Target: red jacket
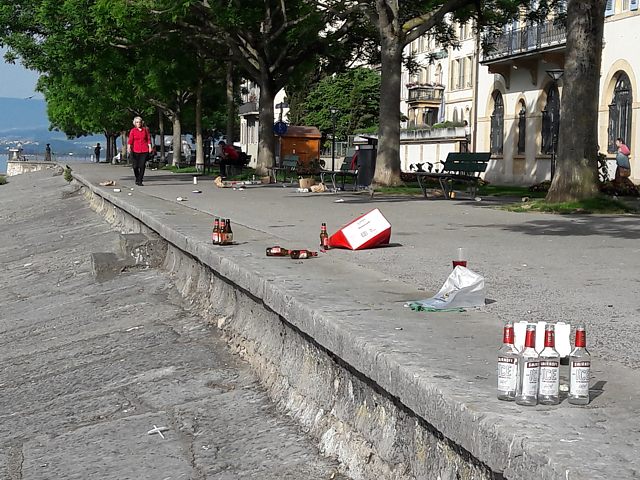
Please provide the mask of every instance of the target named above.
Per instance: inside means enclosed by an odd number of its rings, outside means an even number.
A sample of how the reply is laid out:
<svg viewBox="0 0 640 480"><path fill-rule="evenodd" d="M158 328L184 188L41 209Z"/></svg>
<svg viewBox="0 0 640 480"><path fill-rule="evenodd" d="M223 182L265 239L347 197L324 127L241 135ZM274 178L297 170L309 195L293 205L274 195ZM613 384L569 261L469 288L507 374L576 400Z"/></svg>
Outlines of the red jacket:
<svg viewBox="0 0 640 480"><path fill-rule="evenodd" d="M137 127L133 127L129 134L128 143L132 148L133 153L148 153L151 142L149 131L147 128L143 128L139 129Z"/></svg>
<svg viewBox="0 0 640 480"><path fill-rule="evenodd" d="M239 156L239 155L236 149L231 145L225 145L223 148L223 152L227 158L228 159L233 161L238 160Z"/></svg>

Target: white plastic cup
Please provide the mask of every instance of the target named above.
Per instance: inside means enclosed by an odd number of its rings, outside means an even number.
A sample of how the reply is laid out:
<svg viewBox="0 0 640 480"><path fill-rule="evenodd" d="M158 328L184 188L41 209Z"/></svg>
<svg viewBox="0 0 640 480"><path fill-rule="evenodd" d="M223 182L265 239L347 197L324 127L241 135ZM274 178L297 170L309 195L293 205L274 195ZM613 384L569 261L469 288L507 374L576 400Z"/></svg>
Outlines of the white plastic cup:
<svg viewBox="0 0 640 480"><path fill-rule="evenodd" d="M467 253L465 248L460 247L460 248L457 249L457 259L458 261L462 261L467 260Z"/></svg>
<svg viewBox="0 0 640 480"><path fill-rule="evenodd" d="M196 185L197 185L198 181L196 176L194 176L193 179L193 184Z"/></svg>

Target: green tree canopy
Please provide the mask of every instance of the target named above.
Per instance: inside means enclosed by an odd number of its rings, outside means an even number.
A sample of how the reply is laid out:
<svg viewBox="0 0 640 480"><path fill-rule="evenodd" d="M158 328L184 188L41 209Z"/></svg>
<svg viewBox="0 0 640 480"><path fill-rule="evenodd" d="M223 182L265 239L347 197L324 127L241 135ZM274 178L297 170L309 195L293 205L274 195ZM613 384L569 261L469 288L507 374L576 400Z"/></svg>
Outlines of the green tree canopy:
<svg viewBox="0 0 640 480"><path fill-rule="evenodd" d="M359 67L334 76L328 76L318 82L297 106L302 124L317 126L322 132L332 132L332 115L329 108L334 107L338 109L336 117L336 138L343 139L349 135L353 135L356 130L368 128L377 125L379 112L380 90L380 74L368 68Z"/></svg>

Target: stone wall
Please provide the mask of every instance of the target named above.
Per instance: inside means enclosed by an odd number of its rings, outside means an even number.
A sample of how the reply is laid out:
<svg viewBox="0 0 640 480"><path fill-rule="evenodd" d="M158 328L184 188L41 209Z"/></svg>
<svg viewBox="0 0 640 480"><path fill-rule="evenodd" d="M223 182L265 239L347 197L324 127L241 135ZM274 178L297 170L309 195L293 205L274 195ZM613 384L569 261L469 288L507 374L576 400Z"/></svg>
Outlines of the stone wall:
<svg viewBox="0 0 640 480"><path fill-rule="evenodd" d="M33 172L50 169L54 169L56 170L61 168L57 163L49 162L21 161L9 161L7 164L7 177L18 175L20 174Z"/></svg>

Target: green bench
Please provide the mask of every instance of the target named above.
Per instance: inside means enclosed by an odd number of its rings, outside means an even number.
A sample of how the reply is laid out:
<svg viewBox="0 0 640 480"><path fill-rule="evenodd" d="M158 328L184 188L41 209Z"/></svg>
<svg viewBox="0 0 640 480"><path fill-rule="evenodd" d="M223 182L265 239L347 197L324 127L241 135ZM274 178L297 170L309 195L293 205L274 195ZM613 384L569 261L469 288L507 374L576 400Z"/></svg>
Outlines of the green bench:
<svg viewBox="0 0 640 480"><path fill-rule="evenodd" d="M268 168L269 174L273 179L276 183L278 180L278 173L283 171L283 182L286 182L287 176L292 180L296 177L296 173L299 157L296 155L287 155L281 160L280 165L276 165Z"/></svg>
<svg viewBox="0 0 640 480"><path fill-rule="evenodd" d="M415 172L420 187L426 199L427 197L427 188L426 179L433 178L438 180L446 199L451 199L451 195L453 182L464 182L469 184L471 196L475 197L478 185L481 179L480 174L486 171L489 162L491 157L491 153L472 153L450 152L444 162L437 162L443 164L442 169L438 172Z"/></svg>
<svg viewBox="0 0 640 480"><path fill-rule="evenodd" d="M346 177L355 178L357 177L357 170L351 170L351 157L344 157L344 158L339 170L323 170L320 172L321 182L326 185L325 178L327 175L330 177L334 192L337 191L336 177L341 177L341 187L344 191Z"/></svg>

